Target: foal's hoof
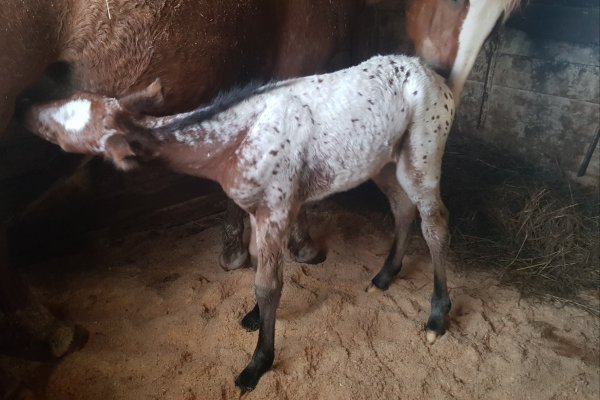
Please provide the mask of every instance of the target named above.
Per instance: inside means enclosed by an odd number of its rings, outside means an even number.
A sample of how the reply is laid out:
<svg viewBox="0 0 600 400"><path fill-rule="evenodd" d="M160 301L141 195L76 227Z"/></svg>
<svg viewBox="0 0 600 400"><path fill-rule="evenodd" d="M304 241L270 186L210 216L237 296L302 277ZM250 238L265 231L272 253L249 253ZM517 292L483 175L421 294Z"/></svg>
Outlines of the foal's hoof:
<svg viewBox="0 0 600 400"><path fill-rule="evenodd" d="M260 313L257 305L252 310L245 315L240 322L241 325L246 331L251 332L258 330L260 325Z"/></svg>
<svg viewBox="0 0 600 400"><path fill-rule="evenodd" d="M372 283L364 290L368 293L375 293L382 292L383 290L379 288Z"/></svg>
<svg viewBox="0 0 600 400"><path fill-rule="evenodd" d="M230 271L238 269L244 266L248 257L248 251L244 249L244 251L231 254L224 252L220 255L219 259L219 263L222 269L226 271Z"/></svg>
<svg viewBox="0 0 600 400"><path fill-rule="evenodd" d="M255 372L246 368L235 380L235 384L240 390L242 395L255 389L259 379L260 378L256 376Z"/></svg>
<svg viewBox="0 0 600 400"><path fill-rule="evenodd" d="M273 354L269 357L259 357L255 360L256 354L246 368L239 374L235 381L235 385L240 389L242 394L250 391L254 389L263 375L271 368L273 361Z"/></svg>
<svg viewBox="0 0 600 400"><path fill-rule="evenodd" d="M432 344L440 337L445 334L444 319L430 319L426 326L426 337L428 344Z"/></svg>
<svg viewBox="0 0 600 400"><path fill-rule="evenodd" d="M323 263L326 259L326 251L310 246L305 246L304 248L298 249L294 249L290 248L290 253L291 257L294 261L298 263L311 264L318 264Z"/></svg>
<svg viewBox="0 0 600 400"><path fill-rule="evenodd" d="M427 331L426 334L427 343L432 344L437 340L438 336L438 333L434 331Z"/></svg>
<svg viewBox="0 0 600 400"><path fill-rule="evenodd" d="M392 278L393 277L383 274L379 273L374 277L369 285L366 290L368 293L381 292L385 291L389 288Z"/></svg>

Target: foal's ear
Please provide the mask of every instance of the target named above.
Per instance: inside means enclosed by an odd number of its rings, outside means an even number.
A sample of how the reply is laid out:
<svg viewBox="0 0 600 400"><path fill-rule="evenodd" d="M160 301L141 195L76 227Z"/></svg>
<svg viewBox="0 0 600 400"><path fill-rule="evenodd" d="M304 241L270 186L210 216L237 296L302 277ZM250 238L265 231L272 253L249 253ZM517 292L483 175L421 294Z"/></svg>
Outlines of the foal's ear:
<svg viewBox="0 0 600 400"><path fill-rule="evenodd" d="M164 100L160 78L156 78L150 85L143 89L129 94L121 98L119 102L122 108L132 113L138 114L145 113L143 114L151 113L163 106Z"/></svg>

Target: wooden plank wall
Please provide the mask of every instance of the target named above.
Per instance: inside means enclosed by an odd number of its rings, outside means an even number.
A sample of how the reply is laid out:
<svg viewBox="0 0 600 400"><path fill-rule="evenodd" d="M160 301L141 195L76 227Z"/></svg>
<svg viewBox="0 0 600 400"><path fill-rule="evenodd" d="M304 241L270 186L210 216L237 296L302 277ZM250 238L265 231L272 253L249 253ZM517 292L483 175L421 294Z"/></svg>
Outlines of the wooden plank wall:
<svg viewBox="0 0 600 400"><path fill-rule="evenodd" d="M531 0L511 18L495 40L489 40L479 56L467 83L455 126L457 131L473 133L498 145L540 163L559 163L569 175L575 176L599 128L600 78L599 27L599 0ZM376 10L371 17L374 28L356 52L359 58L369 50L383 53L411 50L404 37L404 13L401 5L389 1ZM600 150L596 149L582 182L599 186L600 164Z"/></svg>

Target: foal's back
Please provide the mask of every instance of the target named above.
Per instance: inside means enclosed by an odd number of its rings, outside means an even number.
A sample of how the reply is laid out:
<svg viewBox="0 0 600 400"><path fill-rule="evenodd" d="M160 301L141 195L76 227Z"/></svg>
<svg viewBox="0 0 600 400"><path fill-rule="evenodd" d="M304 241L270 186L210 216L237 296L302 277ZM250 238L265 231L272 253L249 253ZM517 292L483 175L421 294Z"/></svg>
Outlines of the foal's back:
<svg viewBox="0 0 600 400"><path fill-rule="evenodd" d="M374 57L357 66L329 74L300 78L282 83L279 88L258 97L255 101L264 102L264 108L248 133L248 138L239 153L253 160L259 160L252 171L244 171L249 178L267 185L278 180L291 182L284 186L296 184L302 186L306 200L315 200L331 193L345 190L357 185L378 173L385 164L398 161L400 146L405 133L415 127L423 126L431 113L435 119L447 120L452 109L448 98L450 92L441 78L414 58L399 55ZM437 141L432 129L426 129L432 133L428 146L436 145Z"/></svg>

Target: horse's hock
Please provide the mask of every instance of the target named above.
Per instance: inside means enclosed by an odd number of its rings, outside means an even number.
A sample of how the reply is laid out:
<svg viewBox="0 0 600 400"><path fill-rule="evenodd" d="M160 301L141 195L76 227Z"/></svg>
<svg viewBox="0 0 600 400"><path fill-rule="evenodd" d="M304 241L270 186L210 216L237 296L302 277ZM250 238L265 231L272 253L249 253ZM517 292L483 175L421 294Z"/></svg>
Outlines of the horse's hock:
<svg viewBox="0 0 600 400"><path fill-rule="evenodd" d="M0 371L0 396L30 387L42 399L158 398L165 399L235 398L233 376L242 368L257 337L240 329L239 320L254 304L252 268L226 273L219 268L220 225L227 202L218 185L152 168L125 174L116 171L101 159L81 159L35 137L13 124L7 137L0 140L0 222L10 223L10 247L18 268L33 285L33 293L56 317L83 326L90 334L83 348L56 362L47 362L48 348L20 338L18 326L0 319ZM423 329L430 307L431 275L425 249L416 232L410 238L402 271L385 293L364 293L364 288L383 262L391 241L392 230L386 204L372 184L309 209L311 232L328 249L327 260L316 267L286 261L276 340L277 353L273 371L267 373L250 398L422 398L426 396L470 398L518 398L524 393L535 393L534 398L597 398L600 388L597 372L599 366L597 300L586 292L578 299L544 292L542 300L519 300L520 294L477 269L465 274L461 264L449 269L448 283L452 305L447 334L427 348ZM567 192L572 182L598 187L600 168L598 142L600 92L599 7L592 1L537 0L528 2L485 43L466 82L451 135L473 137L507 154L564 175ZM356 63L375 53L412 50L405 33L405 8L401 1L386 0L363 12L351 39L338 41L332 66L341 67L350 55ZM528 255L519 253L520 241L514 254L505 255L506 265ZM120 21L112 0L105 2L114 21ZM203 13L199 17L218 24L220 16ZM483 156L477 161L493 169L499 166ZM317 50L310 63L316 67L323 57ZM241 81L253 74L251 66L242 71ZM289 42L286 54L300 55ZM326 16L343 20L341 11ZM589 279L596 283L597 266ZM452 178L453 170L444 170L443 175Z"/></svg>

